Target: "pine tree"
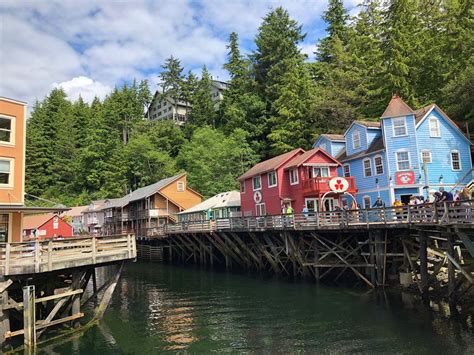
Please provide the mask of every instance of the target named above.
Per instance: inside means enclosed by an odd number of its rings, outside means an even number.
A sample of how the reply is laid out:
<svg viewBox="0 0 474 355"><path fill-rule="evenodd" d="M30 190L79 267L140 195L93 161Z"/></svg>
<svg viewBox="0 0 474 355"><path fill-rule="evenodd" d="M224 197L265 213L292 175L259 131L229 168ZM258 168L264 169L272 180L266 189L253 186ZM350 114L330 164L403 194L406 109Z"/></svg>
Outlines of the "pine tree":
<svg viewBox="0 0 474 355"><path fill-rule="evenodd" d="M212 98L211 90L212 84L211 77L205 65L202 70L201 78L198 82L191 101L192 103L192 109L189 115L188 124L189 128L193 129L196 127L202 127L206 125L215 126L216 120L216 112Z"/></svg>
<svg viewBox="0 0 474 355"><path fill-rule="evenodd" d="M177 103L182 99L183 95L182 89L183 85L184 76L183 71L180 60L172 56L166 59L164 66L162 66L163 70L158 77L161 79L162 94L161 96L163 100L166 96L170 98L175 109L176 110Z"/></svg>

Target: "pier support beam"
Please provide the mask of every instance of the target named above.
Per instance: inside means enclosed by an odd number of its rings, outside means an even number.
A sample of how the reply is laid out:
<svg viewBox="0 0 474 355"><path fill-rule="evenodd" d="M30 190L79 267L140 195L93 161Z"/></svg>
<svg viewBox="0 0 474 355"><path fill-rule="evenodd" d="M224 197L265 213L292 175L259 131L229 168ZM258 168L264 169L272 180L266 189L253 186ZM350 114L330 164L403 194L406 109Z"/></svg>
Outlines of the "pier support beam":
<svg viewBox="0 0 474 355"><path fill-rule="evenodd" d="M24 331L24 343L26 347L34 347L36 344L36 323L35 300L35 286L33 285L23 287L23 309Z"/></svg>
<svg viewBox="0 0 474 355"><path fill-rule="evenodd" d="M421 287L421 291L423 300L427 301L429 299L428 296L428 258L427 247L428 237L426 232L420 232L420 237L419 235L420 243L419 255L420 261L420 269Z"/></svg>

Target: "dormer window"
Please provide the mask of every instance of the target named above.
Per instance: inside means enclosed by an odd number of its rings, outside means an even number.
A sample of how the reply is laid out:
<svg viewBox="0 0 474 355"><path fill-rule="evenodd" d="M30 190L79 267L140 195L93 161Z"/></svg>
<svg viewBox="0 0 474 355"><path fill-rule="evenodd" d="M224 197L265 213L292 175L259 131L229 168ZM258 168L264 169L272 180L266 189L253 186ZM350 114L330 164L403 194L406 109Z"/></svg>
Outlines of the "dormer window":
<svg viewBox="0 0 474 355"><path fill-rule="evenodd" d="M352 136L353 144L353 148L355 149L359 149L361 147L360 136L360 132L357 130L353 132Z"/></svg>
<svg viewBox="0 0 474 355"><path fill-rule="evenodd" d="M406 136L407 134L407 127L406 118L404 117L400 117L398 118L394 118L393 121L393 136L396 137Z"/></svg>
<svg viewBox="0 0 474 355"><path fill-rule="evenodd" d="M439 120L435 117L431 117L429 120L430 137L441 137L440 127Z"/></svg>
<svg viewBox="0 0 474 355"><path fill-rule="evenodd" d="M181 182L177 182L177 191L180 192L184 192L185 188L185 186L184 182L179 181Z"/></svg>

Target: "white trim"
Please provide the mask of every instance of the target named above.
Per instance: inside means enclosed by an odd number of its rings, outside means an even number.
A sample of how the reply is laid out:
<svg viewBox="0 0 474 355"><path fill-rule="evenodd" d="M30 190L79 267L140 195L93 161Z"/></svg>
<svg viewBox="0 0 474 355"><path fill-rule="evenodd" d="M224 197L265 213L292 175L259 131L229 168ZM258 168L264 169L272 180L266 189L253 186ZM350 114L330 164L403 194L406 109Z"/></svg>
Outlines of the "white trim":
<svg viewBox="0 0 474 355"><path fill-rule="evenodd" d="M266 214L266 206L264 202L256 204L255 203L255 208L256 216L265 216ZM263 208L265 213L263 214L258 214L258 207L260 207L260 212L262 212L261 206L263 206Z"/></svg>
<svg viewBox="0 0 474 355"><path fill-rule="evenodd" d="M369 195L364 195L362 198L362 206L363 204L362 208L367 209L365 208L370 208L372 207L371 198ZM369 205L367 206L366 207L365 200L367 197L369 201Z"/></svg>
<svg viewBox="0 0 474 355"><path fill-rule="evenodd" d="M18 104L25 106L27 105L27 103L22 101L17 100L8 98L3 96L0 96L0 101L2 100L8 102Z"/></svg>
<svg viewBox="0 0 474 355"><path fill-rule="evenodd" d="M405 137L408 136L408 129L406 116L402 116L398 117L392 118L392 130L393 138ZM396 135L395 132L395 121L398 120L403 120L404 124L405 132L405 134L400 135Z"/></svg>
<svg viewBox="0 0 474 355"><path fill-rule="evenodd" d="M384 174L385 170L384 166L383 161L382 155L378 154L373 157L374 161L374 164L375 176L379 176ZM382 171L381 173L377 173L377 168L376 159L379 158L380 158Z"/></svg>
<svg viewBox="0 0 474 355"><path fill-rule="evenodd" d="M441 128L440 124L439 119L434 116L430 116L432 117L429 117L429 134L431 138L441 138ZM437 135L432 135L432 127L433 129L432 122L435 121L437 126Z"/></svg>
<svg viewBox="0 0 474 355"><path fill-rule="evenodd" d="M177 181L177 191L180 192L184 192L185 190L185 183L182 181Z"/></svg>
<svg viewBox="0 0 474 355"><path fill-rule="evenodd" d="M339 165L340 164L332 163L306 163L301 165L305 166L320 167L338 167Z"/></svg>
<svg viewBox="0 0 474 355"><path fill-rule="evenodd" d="M16 118L17 117L4 114L0 114L0 118L4 118L9 120L11 121L10 134L10 142L0 141L0 146L13 147L15 146L16 138L15 140L16 134Z"/></svg>
<svg viewBox="0 0 474 355"><path fill-rule="evenodd" d="M377 192L381 192L388 191L390 190L389 186L385 186L377 188L373 189L368 189L360 190L359 189L358 194L364 194Z"/></svg>
<svg viewBox="0 0 474 355"><path fill-rule="evenodd" d="M372 166L372 162L370 158L364 158L362 161L363 165L363 169L364 177L372 177L373 175ZM370 175L367 175L366 172L365 162L368 161L369 163L370 171Z"/></svg>
<svg viewBox="0 0 474 355"><path fill-rule="evenodd" d="M450 151L451 171L462 171L462 167L460 151L456 149ZM459 169L454 169L453 162L453 160L452 153L457 153L458 157Z"/></svg>
<svg viewBox="0 0 474 355"><path fill-rule="evenodd" d="M357 150L361 148L361 141L360 132L359 130L355 130L352 134L352 138L351 136L352 142L352 146L353 150ZM355 135L357 133L358 141L358 145L356 148L355 140L356 142Z"/></svg>
<svg viewBox="0 0 474 355"><path fill-rule="evenodd" d="M25 103L24 107L23 128L23 148L22 169L22 190L20 198L22 203L24 203L25 189L26 166L26 132L27 112L27 106Z"/></svg>
<svg viewBox="0 0 474 355"><path fill-rule="evenodd" d="M267 178L268 188L270 188L277 187L278 185L278 177L276 171L272 171L267 173ZM275 178L275 182L272 186L270 183L270 174L274 174Z"/></svg>
<svg viewBox="0 0 474 355"><path fill-rule="evenodd" d="M346 164L343 164L342 168L343 176L345 177L349 177L351 176L350 165L349 163L344 163ZM346 175L345 168L346 166L348 169L348 175Z"/></svg>
<svg viewBox="0 0 474 355"><path fill-rule="evenodd" d="M395 159L396 171L407 171L411 170L411 159L410 152L408 149L404 148L402 149L400 149L394 152L395 154ZM398 153L403 153L401 152L406 152L408 156L408 168L406 169L399 169L399 166Z"/></svg>
<svg viewBox="0 0 474 355"><path fill-rule="evenodd" d="M289 170L289 177L290 185L297 185L299 182L298 169L296 168L294 168ZM293 183L292 180L292 172L295 171L296 171L296 179Z"/></svg>
<svg viewBox="0 0 474 355"><path fill-rule="evenodd" d="M14 176L15 164L15 158L3 157L4 156L0 157L0 160L7 161L10 163L10 167L9 180L7 184L0 183L0 189L13 189L14 187L14 180L15 174Z"/></svg>
<svg viewBox="0 0 474 355"><path fill-rule="evenodd" d="M252 177L252 185L253 191L257 191L262 189L262 182L261 175L257 175ZM257 178L258 178L260 182L260 187L256 188L255 187L254 179Z"/></svg>
<svg viewBox="0 0 474 355"><path fill-rule="evenodd" d="M432 153L431 151L427 149L423 149L423 151L422 149L420 153L421 163L423 164L425 163L423 157L423 153L429 153L429 161L425 162L428 164L431 164L432 162Z"/></svg>

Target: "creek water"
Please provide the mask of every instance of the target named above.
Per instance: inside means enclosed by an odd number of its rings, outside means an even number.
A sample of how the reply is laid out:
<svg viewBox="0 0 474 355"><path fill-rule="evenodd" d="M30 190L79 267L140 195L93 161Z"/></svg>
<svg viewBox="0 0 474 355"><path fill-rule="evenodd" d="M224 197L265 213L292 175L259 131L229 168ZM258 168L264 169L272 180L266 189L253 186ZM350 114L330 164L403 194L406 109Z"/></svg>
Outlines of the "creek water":
<svg viewBox="0 0 474 355"><path fill-rule="evenodd" d="M71 339L64 340L38 349L39 354L123 354L186 353L293 353L297 352L320 353L367 353L466 354L474 352L473 316L467 316L461 321L447 317L442 306L438 313L423 307L409 295L395 292L368 292L349 288L321 286L308 282L293 282L267 278L252 274L239 274L160 264L141 262L127 265L118 284L111 304L101 324Z"/></svg>

